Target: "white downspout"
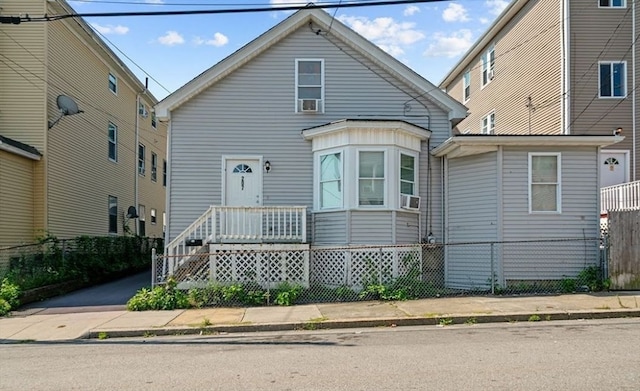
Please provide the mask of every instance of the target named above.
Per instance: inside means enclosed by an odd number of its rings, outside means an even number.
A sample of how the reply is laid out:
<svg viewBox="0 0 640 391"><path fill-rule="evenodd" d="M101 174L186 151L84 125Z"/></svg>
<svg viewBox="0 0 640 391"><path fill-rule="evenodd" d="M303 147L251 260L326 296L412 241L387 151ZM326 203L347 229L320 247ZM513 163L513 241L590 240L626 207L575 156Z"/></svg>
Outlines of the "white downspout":
<svg viewBox="0 0 640 391"><path fill-rule="evenodd" d="M569 107L570 98L569 94L570 88L570 80L569 51L569 13L568 0L563 0L561 4L561 16L562 20L561 29L561 51L562 61L561 82L561 94L562 98L561 103L561 122L563 126L562 133L565 134L571 134L570 123L570 105Z"/></svg>
<svg viewBox="0 0 640 391"><path fill-rule="evenodd" d="M636 175L637 147L636 132L637 134L636 123L636 27L635 4L635 0L632 0L632 153L633 157L632 170L633 173L632 182L638 179Z"/></svg>
<svg viewBox="0 0 640 391"><path fill-rule="evenodd" d="M139 201L138 178L138 164L139 142L139 115L140 97L143 92L139 92L136 96L135 119L135 131L134 164L134 206L139 215ZM134 219L135 233L137 236L139 233L139 226L138 222L139 218Z"/></svg>

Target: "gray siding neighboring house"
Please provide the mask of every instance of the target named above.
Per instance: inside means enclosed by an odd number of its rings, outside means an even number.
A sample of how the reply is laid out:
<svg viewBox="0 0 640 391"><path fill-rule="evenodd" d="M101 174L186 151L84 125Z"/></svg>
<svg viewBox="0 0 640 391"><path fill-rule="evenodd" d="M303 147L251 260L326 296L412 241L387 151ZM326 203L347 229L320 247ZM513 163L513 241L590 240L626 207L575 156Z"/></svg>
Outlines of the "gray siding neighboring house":
<svg viewBox="0 0 640 391"><path fill-rule="evenodd" d="M457 126L458 132L481 133L489 130L483 126L484 118L493 114L494 134L543 134L610 135L620 127L626 139L615 145L602 149L600 157L602 187L640 179L638 150L640 145L636 115L639 106L633 107L636 91L633 83L637 48L633 31L637 20L630 1L608 2L606 7L596 0L513 0L496 20L440 82L440 87L469 108L470 115ZM482 78L485 70L492 75L486 80ZM614 159L615 165L608 164Z"/></svg>

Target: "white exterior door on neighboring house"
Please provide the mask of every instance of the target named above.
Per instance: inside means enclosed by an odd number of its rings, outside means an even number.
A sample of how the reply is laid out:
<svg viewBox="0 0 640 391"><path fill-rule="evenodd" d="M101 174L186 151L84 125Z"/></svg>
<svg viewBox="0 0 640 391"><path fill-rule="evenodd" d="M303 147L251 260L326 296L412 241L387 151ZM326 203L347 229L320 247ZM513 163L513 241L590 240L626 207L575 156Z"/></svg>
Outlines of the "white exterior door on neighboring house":
<svg viewBox="0 0 640 391"><path fill-rule="evenodd" d="M257 157L241 158L232 158L225 158L224 165L224 181L225 189L224 206L246 207L244 208L231 208L221 216L221 233L232 239L245 239L258 238L261 233L261 216L260 211L247 208L262 206L262 171L261 158Z"/></svg>
<svg viewBox="0 0 640 391"><path fill-rule="evenodd" d="M627 182L629 178L628 175L628 163L629 151L617 151L601 150L600 155L600 187L604 187L611 186Z"/></svg>

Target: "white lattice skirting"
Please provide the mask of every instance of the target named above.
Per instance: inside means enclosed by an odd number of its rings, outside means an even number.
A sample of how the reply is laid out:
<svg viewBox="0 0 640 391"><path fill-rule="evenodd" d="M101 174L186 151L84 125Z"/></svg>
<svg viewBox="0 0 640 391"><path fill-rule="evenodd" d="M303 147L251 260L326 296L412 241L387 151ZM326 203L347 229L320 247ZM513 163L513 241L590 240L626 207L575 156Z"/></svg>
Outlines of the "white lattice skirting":
<svg viewBox="0 0 640 391"><path fill-rule="evenodd" d="M273 288L283 281L308 287L312 284L334 287L345 286L356 289L361 287L367 282L377 282L388 283L398 277L413 273L415 278L421 278L422 270L422 252L420 246L324 248L320 247L310 249L309 245L299 244L248 245L244 244L210 244L208 254L195 255L191 261L166 269L178 271L175 276L180 276L179 287L184 289L214 283L224 284L256 282L265 288ZM164 282L169 275L159 276L158 282Z"/></svg>
<svg viewBox="0 0 640 391"><path fill-rule="evenodd" d="M422 251L420 246L384 247L357 247L334 249L336 248L313 248L311 254L311 283L332 287L346 286L352 288L362 288L363 282L377 281L383 283L388 283L400 276L405 276L411 272L415 273L414 277L421 278L422 272Z"/></svg>

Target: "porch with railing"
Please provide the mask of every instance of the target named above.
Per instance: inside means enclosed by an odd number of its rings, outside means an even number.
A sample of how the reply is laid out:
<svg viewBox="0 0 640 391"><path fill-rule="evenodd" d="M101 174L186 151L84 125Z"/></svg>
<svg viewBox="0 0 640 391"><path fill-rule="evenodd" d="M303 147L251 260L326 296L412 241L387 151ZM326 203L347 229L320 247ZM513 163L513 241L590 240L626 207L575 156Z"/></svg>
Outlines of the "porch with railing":
<svg viewBox="0 0 640 391"><path fill-rule="evenodd" d="M251 207L229 206L210 206L202 215L166 246L165 254L169 256L187 255L196 252L198 248L205 244L218 243L307 243L307 233L306 206L267 206Z"/></svg>
<svg viewBox="0 0 640 391"><path fill-rule="evenodd" d="M606 215L608 211L621 211L640 210L640 181L635 181L607 187L601 188L601 213Z"/></svg>

